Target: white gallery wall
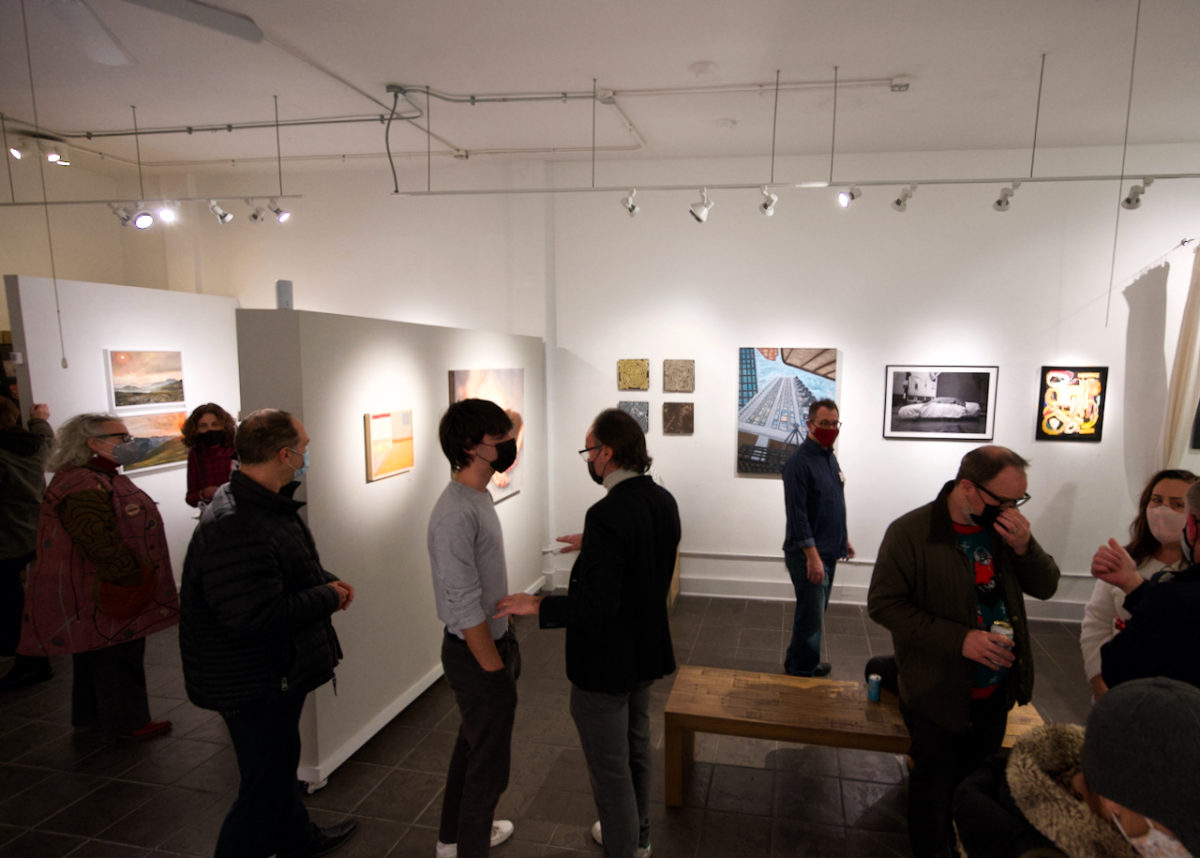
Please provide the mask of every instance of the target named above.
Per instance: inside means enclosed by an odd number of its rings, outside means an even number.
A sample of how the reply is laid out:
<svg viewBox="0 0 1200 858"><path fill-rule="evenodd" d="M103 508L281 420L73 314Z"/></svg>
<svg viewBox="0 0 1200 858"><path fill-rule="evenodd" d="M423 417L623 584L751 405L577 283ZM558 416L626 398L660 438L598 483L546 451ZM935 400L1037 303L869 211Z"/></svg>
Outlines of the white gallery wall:
<svg viewBox="0 0 1200 858"><path fill-rule="evenodd" d="M45 402L51 410L50 424L56 428L69 418L84 412L111 412L105 350L162 350L182 352L185 405L178 408L189 413L197 406L213 400L235 415L239 411L238 360L234 320L235 300L91 282L59 280L56 301L53 281L44 278L5 276L5 286L16 351L23 353L25 362L18 373L23 409L31 402ZM143 472L133 471L130 478L156 502L165 526L172 566L178 583L197 511L186 504L186 461ZM60 350L59 321L65 349Z"/></svg>
<svg viewBox="0 0 1200 858"><path fill-rule="evenodd" d="M496 505L504 536L510 591L535 590L542 584L542 547L546 544L549 499L546 474L546 395L543 342L537 338L310 312L238 310L243 410L279 406L300 416L310 437L311 466L296 497L307 502L305 514L325 567L357 588L353 605L333 618L345 656L337 672L337 688L327 684L310 697L303 722L304 747L300 776L319 782L441 675L440 652L443 629L436 616L426 538L429 513L451 475L438 441L437 424L449 401L448 371L467 369L524 369L525 428L520 491ZM414 467L399 475L368 483L364 458L364 414L409 409L413 412Z"/></svg>

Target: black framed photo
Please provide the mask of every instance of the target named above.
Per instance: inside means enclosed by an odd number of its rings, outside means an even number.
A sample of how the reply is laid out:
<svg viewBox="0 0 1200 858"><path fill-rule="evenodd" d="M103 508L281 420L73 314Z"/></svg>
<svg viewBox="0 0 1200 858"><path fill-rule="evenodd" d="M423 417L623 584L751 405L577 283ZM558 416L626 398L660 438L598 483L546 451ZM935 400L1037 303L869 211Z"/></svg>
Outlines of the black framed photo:
<svg viewBox="0 0 1200 858"><path fill-rule="evenodd" d="M887 365L885 369L885 399L883 437L888 439L957 440L993 440L998 366Z"/></svg>

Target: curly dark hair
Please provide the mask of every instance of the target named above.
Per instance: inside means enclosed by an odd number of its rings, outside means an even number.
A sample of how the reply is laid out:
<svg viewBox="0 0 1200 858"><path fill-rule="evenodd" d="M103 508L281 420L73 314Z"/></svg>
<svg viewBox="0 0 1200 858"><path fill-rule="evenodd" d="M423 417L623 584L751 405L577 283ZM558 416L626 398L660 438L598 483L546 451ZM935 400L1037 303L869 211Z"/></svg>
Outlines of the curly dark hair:
<svg viewBox="0 0 1200 858"><path fill-rule="evenodd" d="M1161 544L1154 536L1149 528L1146 511L1155 487L1162 480L1178 480L1190 485L1197 481L1197 476L1190 471L1182 469L1165 469L1154 474L1147 483L1139 499L1137 515L1130 526L1131 541L1124 548L1139 566L1157 550Z"/></svg>
<svg viewBox="0 0 1200 858"><path fill-rule="evenodd" d="M182 435L185 446L191 448L195 445L198 432L198 424L202 417L208 414L214 415L218 420L224 433L221 444L226 447L234 447L236 423L233 417L220 406L215 403L210 402L201 405L194 409L183 425L182 430Z"/></svg>

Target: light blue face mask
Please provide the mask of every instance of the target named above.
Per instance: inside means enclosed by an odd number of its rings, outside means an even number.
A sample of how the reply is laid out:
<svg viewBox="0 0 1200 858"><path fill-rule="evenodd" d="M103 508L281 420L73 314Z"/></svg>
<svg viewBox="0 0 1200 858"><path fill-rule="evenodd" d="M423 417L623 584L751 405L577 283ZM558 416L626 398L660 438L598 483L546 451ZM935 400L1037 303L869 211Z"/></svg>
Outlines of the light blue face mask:
<svg viewBox="0 0 1200 858"><path fill-rule="evenodd" d="M294 473L293 478L297 480L304 476L308 469L310 464L310 450L306 449L303 454L293 448L287 448L298 455L302 455L302 466Z"/></svg>

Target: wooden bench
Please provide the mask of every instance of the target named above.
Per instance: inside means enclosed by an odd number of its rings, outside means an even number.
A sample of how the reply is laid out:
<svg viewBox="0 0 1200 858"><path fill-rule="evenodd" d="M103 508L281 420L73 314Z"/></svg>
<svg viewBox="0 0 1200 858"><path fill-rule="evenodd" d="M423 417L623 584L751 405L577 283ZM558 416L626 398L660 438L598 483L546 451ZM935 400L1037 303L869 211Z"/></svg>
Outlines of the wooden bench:
<svg viewBox="0 0 1200 858"><path fill-rule="evenodd" d="M865 683L686 665L680 667L664 711L666 805L679 806L683 801L685 778L693 760L695 732L703 732L771 740L842 747L903 754L908 752L909 737L894 694L884 691L878 704L867 701ZM1009 714L1003 747L1010 747L1020 735L1044 722L1032 704L1014 708Z"/></svg>

